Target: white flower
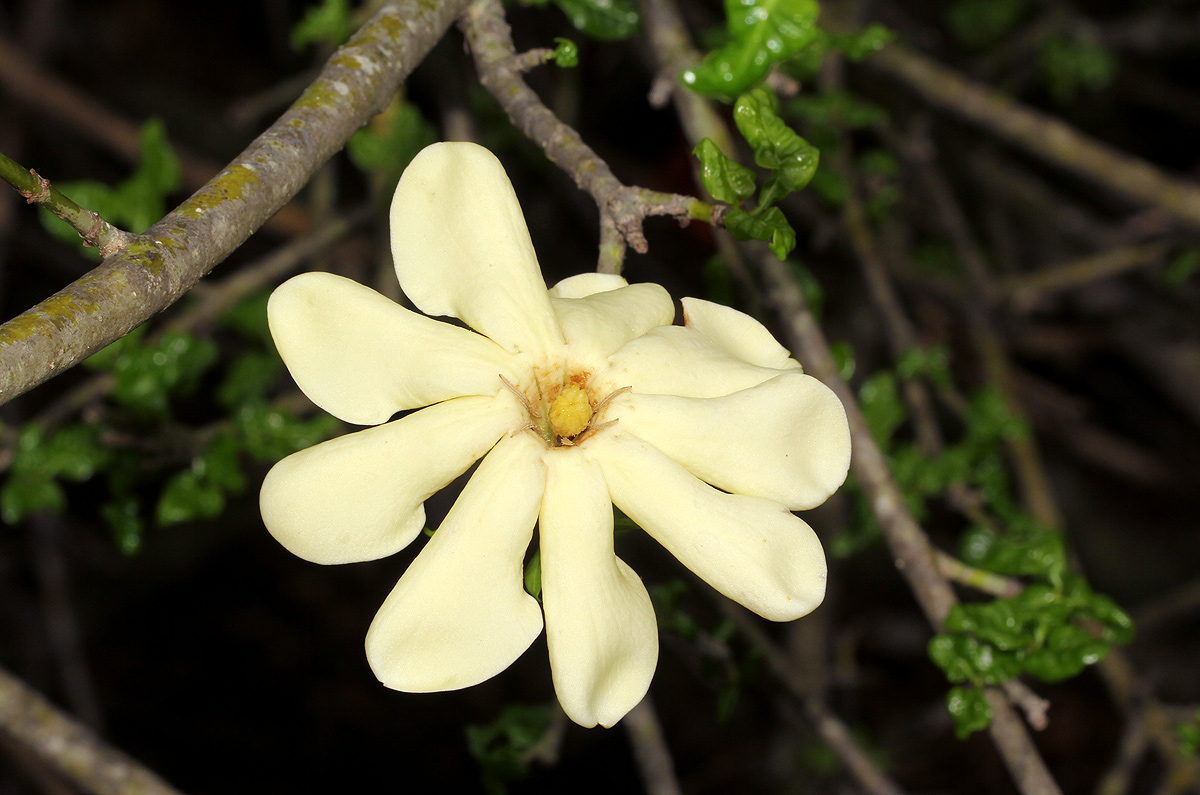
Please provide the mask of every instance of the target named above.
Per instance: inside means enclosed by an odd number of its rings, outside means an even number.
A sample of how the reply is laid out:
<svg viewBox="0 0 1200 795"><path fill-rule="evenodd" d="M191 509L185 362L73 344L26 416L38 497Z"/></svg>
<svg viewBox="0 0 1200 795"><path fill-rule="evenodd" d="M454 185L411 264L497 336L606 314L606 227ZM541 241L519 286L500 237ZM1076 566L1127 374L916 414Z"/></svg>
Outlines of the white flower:
<svg viewBox="0 0 1200 795"><path fill-rule="evenodd" d="M458 689L488 679L511 664L545 628L555 689L566 714L581 725L613 725L644 697L657 663L658 641L654 609L640 578L614 554L613 504L717 590L770 620L791 620L814 610L825 594L826 564L818 538L792 511L817 506L843 482L851 453L845 412L832 392L802 371L764 327L743 313L709 302L684 298L685 326L671 326L675 310L665 289L592 272L569 278L547 292L513 188L495 156L473 144L445 143L428 147L410 164L397 189L391 212L393 257L400 284L413 303L428 315L458 318L474 331L416 314L353 281L323 272L298 275L274 291L268 309L271 331L291 374L309 399L346 422L375 426L288 456L270 471L261 490L261 511L267 528L290 552L324 565L377 559L400 550L422 533L425 500L483 458L454 506L381 607L366 637L367 658L381 683L406 692ZM523 562L536 524L540 535L542 604L523 589Z"/></svg>

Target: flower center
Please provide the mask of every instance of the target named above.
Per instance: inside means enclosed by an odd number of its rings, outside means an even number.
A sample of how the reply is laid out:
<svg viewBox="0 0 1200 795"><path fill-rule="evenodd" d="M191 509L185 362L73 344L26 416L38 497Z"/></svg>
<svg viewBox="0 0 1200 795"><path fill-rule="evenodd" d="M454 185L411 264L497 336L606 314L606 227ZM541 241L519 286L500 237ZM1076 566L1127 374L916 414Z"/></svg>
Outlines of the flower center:
<svg viewBox="0 0 1200 795"><path fill-rule="evenodd" d="M567 375L559 371L552 375L543 374L532 383L522 388L500 376L502 382L519 400L527 412L528 421L519 431L527 430L538 435L551 447L572 446L589 434L612 423L599 421L609 401L629 389L625 386L598 400L588 385L590 372L579 372Z"/></svg>
<svg viewBox="0 0 1200 795"><path fill-rule="evenodd" d="M552 432L559 437L574 437L587 428L593 416L593 411L587 392L576 383L567 383L559 392L550 405L548 413Z"/></svg>

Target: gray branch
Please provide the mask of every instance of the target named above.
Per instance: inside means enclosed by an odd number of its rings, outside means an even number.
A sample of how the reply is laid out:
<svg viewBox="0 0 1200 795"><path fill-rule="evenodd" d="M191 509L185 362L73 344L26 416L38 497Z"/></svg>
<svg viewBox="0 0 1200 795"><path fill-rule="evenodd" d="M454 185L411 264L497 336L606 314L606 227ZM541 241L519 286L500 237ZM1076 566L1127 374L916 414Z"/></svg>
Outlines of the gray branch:
<svg viewBox="0 0 1200 795"><path fill-rule="evenodd" d="M346 143L351 135L384 107L401 82L412 72L466 6L465 0L390 0L330 59L317 78L287 112L207 185L118 253L79 280L0 327L0 405L75 364L175 302L201 278L237 248L306 184L317 169Z"/></svg>
<svg viewBox="0 0 1200 795"><path fill-rule="evenodd" d="M19 679L0 667L0 731L32 751L38 759L86 792L101 795L178 795L177 791L154 773L120 751L105 744L88 728L57 708Z"/></svg>

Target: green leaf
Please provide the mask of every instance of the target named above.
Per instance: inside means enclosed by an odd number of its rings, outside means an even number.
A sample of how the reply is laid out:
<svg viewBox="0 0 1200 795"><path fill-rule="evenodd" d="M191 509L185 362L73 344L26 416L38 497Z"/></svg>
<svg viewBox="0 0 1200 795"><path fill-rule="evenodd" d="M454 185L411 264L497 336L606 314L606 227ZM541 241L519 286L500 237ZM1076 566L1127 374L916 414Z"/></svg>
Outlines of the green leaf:
<svg viewBox="0 0 1200 795"><path fill-rule="evenodd" d="M371 120L368 125L354 134L347 144L347 151L352 161L361 169L376 176L380 183L380 191L390 199L395 185L408 164L422 149L438 140L436 130L422 115L416 106L404 101L398 93L386 109Z"/></svg>
<svg viewBox="0 0 1200 795"><path fill-rule="evenodd" d="M349 38L354 29L347 0L323 0L320 4L309 6L301 20L292 28L290 40L293 50L300 51L313 44L322 44L331 50Z"/></svg>
<svg viewBox="0 0 1200 795"><path fill-rule="evenodd" d="M230 366L216 393L217 400L223 406L231 409L248 402L265 399L268 392L275 384L284 365L276 352L248 351L237 357Z"/></svg>
<svg viewBox="0 0 1200 795"><path fill-rule="evenodd" d="M852 61L858 62L863 60L881 49L896 38L896 34L885 26L874 22L861 31L835 34L831 35L831 48L841 51Z"/></svg>
<svg viewBox="0 0 1200 795"><path fill-rule="evenodd" d="M740 240L753 239L767 241L772 252L782 261L794 248L796 243L794 231L778 207L767 208L761 215L748 213L736 207L730 209L726 215L724 221L726 228L734 238Z"/></svg>
<svg viewBox="0 0 1200 795"><path fill-rule="evenodd" d="M161 526L197 519L214 519L223 512L225 505L225 497L221 489L217 484L210 482L192 470L187 470L177 474L169 480L161 492L156 510L156 521Z"/></svg>
<svg viewBox="0 0 1200 795"><path fill-rule="evenodd" d="M147 331L147 324L142 324L84 360L82 364L89 369L99 371L112 370L120 358L138 348Z"/></svg>
<svg viewBox="0 0 1200 795"><path fill-rule="evenodd" d="M907 411L900 398L893 373L882 371L870 377L859 389L860 404L869 429L873 437L882 448L887 449L895 432L907 418Z"/></svg>
<svg viewBox="0 0 1200 795"><path fill-rule="evenodd" d="M987 728L992 718L992 710L986 699L985 691L977 687L966 687L959 686L950 689L947 695L947 709L955 722L957 739L965 739L974 732Z"/></svg>
<svg viewBox="0 0 1200 795"><path fill-rule="evenodd" d="M752 196L755 190L756 175L754 171L741 165L721 152L715 143L710 138L703 138L694 149L693 154L700 160L701 170L701 180L707 192L716 200L735 206L741 201Z"/></svg>
<svg viewBox="0 0 1200 795"><path fill-rule="evenodd" d="M636 34L640 27L640 18L636 8L631 0L554 0L555 4L564 12L573 26L596 39L605 40L618 40L628 38Z"/></svg>
<svg viewBox="0 0 1200 795"><path fill-rule="evenodd" d="M758 88L740 96L734 106L734 122L754 150L756 163L760 166L776 171L780 185L788 191L796 191L805 187L815 174L819 161L819 151L798 135L779 117L777 100L774 93L764 88Z"/></svg>
<svg viewBox="0 0 1200 795"><path fill-rule="evenodd" d="M1180 754L1186 758L1195 756L1200 753L1200 708L1195 713L1193 720L1189 722L1180 722L1175 728L1176 736L1178 737Z"/></svg>
<svg viewBox="0 0 1200 795"><path fill-rule="evenodd" d="M951 5L947 13L946 21L961 43L971 48L982 48L994 43L1010 32L1025 14L1029 7L1028 0L961 0Z"/></svg>
<svg viewBox="0 0 1200 795"><path fill-rule="evenodd" d="M321 415L309 420L300 420L289 412L274 408L262 402L245 404L234 417L234 430L237 438L250 455L261 461L277 461L298 450L307 448L329 437L340 425L337 419L327 415Z"/></svg>
<svg viewBox="0 0 1200 795"><path fill-rule="evenodd" d="M1024 667L1031 674L1047 682L1057 682L1075 676L1087 666L1099 661L1108 653L1110 645L1096 638L1084 629L1069 623L1061 623L1049 629L1044 646L1029 653L1024 660Z"/></svg>
<svg viewBox="0 0 1200 795"><path fill-rule="evenodd" d="M135 555L141 551L145 526L141 513L140 503L134 496L128 496L114 499L102 505L99 512L108 526L119 549L126 555Z"/></svg>
<svg viewBox="0 0 1200 795"><path fill-rule="evenodd" d="M532 752L549 729L552 712L550 706L515 704L505 707L495 721L487 725L469 724L464 730L469 751L482 767L485 787L492 792L504 792L503 782L524 778L528 772L528 762Z"/></svg>
<svg viewBox="0 0 1200 795"><path fill-rule="evenodd" d="M887 113L882 107L859 98L845 91L827 91L819 94L799 96L789 101L786 107L787 111L803 118L811 124L859 129L873 127L885 124L889 117Z"/></svg>
<svg viewBox="0 0 1200 795"><path fill-rule="evenodd" d="M182 169L168 139L165 125L160 119L152 118L143 125L139 133L140 160L137 169L120 190L127 190L129 185L138 184L138 190L150 196L154 196L156 205L161 208L165 196L179 189L182 183ZM161 210L144 227L138 228L133 223L129 224L130 231L140 233L164 214Z"/></svg>
<svg viewBox="0 0 1200 795"><path fill-rule="evenodd" d="M1099 622L1105 627L1104 638L1107 642L1117 644L1127 644L1132 642L1135 632L1135 628L1132 618L1114 602L1108 597L1101 594L1093 594L1082 607L1081 612Z"/></svg>
<svg viewBox="0 0 1200 795"><path fill-rule="evenodd" d="M1105 88L1116 74L1118 66L1115 56L1108 50L1094 42L1056 37L1051 37L1043 46L1041 64L1044 77L1052 95L1060 103L1069 103L1075 100L1082 91L1098 91Z"/></svg>
<svg viewBox="0 0 1200 795"><path fill-rule="evenodd" d="M816 24L819 8L817 0L726 0L727 28L731 39L720 48L708 54L698 67L684 71L681 76L683 83L700 94L731 99L763 80L774 66L794 56L814 41L819 33Z"/></svg>
<svg viewBox="0 0 1200 795"><path fill-rule="evenodd" d="M217 346L210 340L202 339L183 331L166 332L155 342L130 351L119 357L113 367L115 382L112 394L115 400L133 411L149 416L159 417L167 415L169 395L187 395L196 385L201 375L218 360Z"/></svg>
<svg viewBox="0 0 1200 795"><path fill-rule="evenodd" d="M554 40L558 46L548 55L547 59L555 62L560 68L573 68L578 66L579 60L578 46L568 38L556 37Z"/></svg>
<svg viewBox="0 0 1200 795"><path fill-rule="evenodd" d="M540 550L535 550L529 561L525 566L523 582L525 590L532 596L538 598L541 592L541 571Z"/></svg>
<svg viewBox="0 0 1200 795"><path fill-rule="evenodd" d="M1200 249L1192 248L1182 251L1172 259L1163 275L1163 280L1166 285L1173 288L1179 288L1195 273L1200 269Z"/></svg>
<svg viewBox="0 0 1200 795"><path fill-rule="evenodd" d="M6 524L15 525L31 514L40 511L48 511L59 514L66 508L66 496L59 484L53 480L43 476L33 475L12 475L0 489L0 515Z"/></svg>

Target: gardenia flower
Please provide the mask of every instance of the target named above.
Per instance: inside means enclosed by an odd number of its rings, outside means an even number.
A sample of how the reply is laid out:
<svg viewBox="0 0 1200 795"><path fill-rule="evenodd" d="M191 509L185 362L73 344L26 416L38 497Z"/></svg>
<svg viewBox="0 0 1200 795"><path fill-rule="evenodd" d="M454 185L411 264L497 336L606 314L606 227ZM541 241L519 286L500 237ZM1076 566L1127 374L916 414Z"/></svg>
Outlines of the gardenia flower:
<svg viewBox="0 0 1200 795"><path fill-rule="evenodd" d="M582 726L613 725L645 696L658 658L655 612L641 579L614 553L614 504L692 571L730 598L771 620L788 621L813 611L825 594L826 565L820 542L808 525L790 512L819 505L844 481L851 452L844 409L828 387L808 376L761 324L736 310L697 299L683 299L685 326L673 326L674 304L663 287L592 272L569 278L547 292L515 193L495 156L472 143L441 143L423 150L403 174L391 208L391 251L406 296L426 315L457 318L470 329L422 316L348 279L322 272L298 275L273 292L268 310L271 332L292 376L312 402L346 422L374 426L290 455L270 470L261 492L261 514L270 533L294 554L322 565L379 559L409 545L425 528L424 501L483 459L445 518L386 599L366 635L367 660L383 685L409 693L458 689L486 680L512 664L545 628L555 691L567 715ZM523 588L523 564L536 524L540 548L541 602Z"/></svg>

